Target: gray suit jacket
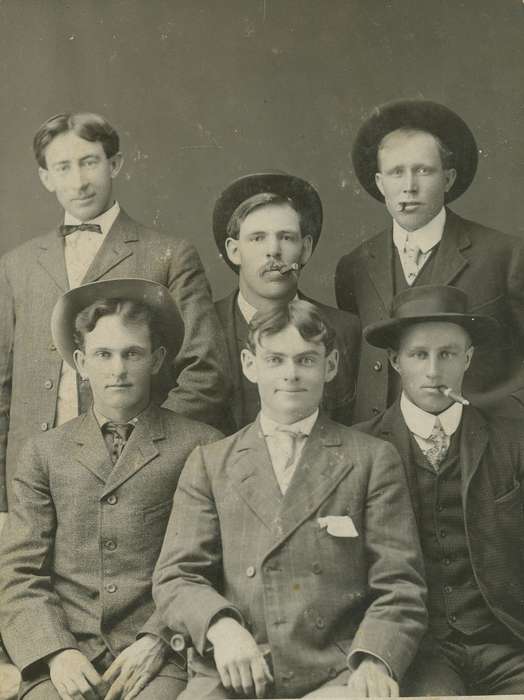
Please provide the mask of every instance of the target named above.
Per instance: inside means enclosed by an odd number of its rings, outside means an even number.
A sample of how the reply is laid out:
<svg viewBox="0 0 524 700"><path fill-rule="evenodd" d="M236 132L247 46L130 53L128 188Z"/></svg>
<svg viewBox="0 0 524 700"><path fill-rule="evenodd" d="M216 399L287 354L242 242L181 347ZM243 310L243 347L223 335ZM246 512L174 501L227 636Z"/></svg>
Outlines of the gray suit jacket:
<svg viewBox="0 0 524 700"><path fill-rule="evenodd" d="M26 438L54 426L59 380L62 362L51 339L50 319L53 306L61 294L68 289L62 240L54 229L47 235L31 240L3 256L0 262L0 510L6 510L7 492L19 450ZM226 350L221 328L212 305L209 287L197 251L186 241L168 237L136 223L122 210L82 282L121 277L142 277L167 285L179 307L185 326L184 344L173 366L164 368L156 385L155 397L161 403L169 393L165 405L180 414L215 425L220 422L228 386L224 373Z"/></svg>
<svg viewBox="0 0 524 700"><path fill-rule="evenodd" d="M209 623L217 613L226 610L244 622L259 644L270 644L275 674L275 692L278 697L298 697L329 679L330 674L347 668L347 654L362 648L386 660L395 676L401 677L414 655L426 624L425 595L420 549L405 479L397 452L386 443L364 435L321 416L315 424L285 497L280 493L258 420L227 439L194 450L180 479L162 551L154 575L154 597L167 625L185 628L199 654L204 652ZM318 518L328 516L351 517L358 535L335 536L320 526Z"/></svg>
<svg viewBox="0 0 524 700"><path fill-rule="evenodd" d="M168 632L155 609L151 594L151 577L160 549L172 504L173 495L185 460L194 447L221 437L215 429L152 405L141 416L117 464L112 467L104 439L92 411L28 441L19 455L17 472L13 481L14 498L0 544L0 627L4 643L15 664L23 671L47 655L66 647L77 648L91 660L107 647L116 655L133 642L138 634L149 632L169 639Z"/></svg>

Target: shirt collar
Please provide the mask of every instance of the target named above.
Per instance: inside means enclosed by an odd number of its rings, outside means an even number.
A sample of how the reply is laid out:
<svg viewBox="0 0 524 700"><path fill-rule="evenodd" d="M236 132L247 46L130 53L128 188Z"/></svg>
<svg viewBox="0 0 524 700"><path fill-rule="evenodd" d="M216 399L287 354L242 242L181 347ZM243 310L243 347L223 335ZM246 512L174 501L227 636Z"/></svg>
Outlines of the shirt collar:
<svg viewBox="0 0 524 700"><path fill-rule="evenodd" d="M115 423L117 422L105 416L93 406L93 413L101 430L106 423ZM129 424L135 426L137 423L140 417L144 412L147 408L142 411L136 416L127 421L125 424Z"/></svg>
<svg viewBox="0 0 524 700"><path fill-rule="evenodd" d="M293 432L299 432L305 435L309 435L311 432L319 414L319 408L313 414L292 424L283 424L277 422L265 415L262 410L260 417L260 423L262 432L265 437L273 435L278 428L285 427L286 430Z"/></svg>
<svg viewBox="0 0 524 700"><path fill-rule="evenodd" d="M401 393L400 408L408 429L417 436L424 439L428 439L431 434L437 417L439 418L443 429L447 436L451 436L456 432L461 421L463 409L462 404L454 403L448 408L437 416L423 410L418 407L407 397L405 393Z"/></svg>
<svg viewBox="0 0 524 700"><path fill-rule="evenodd" d="M428 253L441 240L443 233L446 220L446 211L443 206L439 213L429 222L424 226L412 232L408 232L399 225L396 220L393 220L393 241L400 254L403 253L405 246L408 233L417 244L423 254Z"/></svg>
<svg viewBox="0 0 524 700"><path fill-rule="evenodd" d="M97 224L99 225L104 236L108 233L115 220L120 212L119 202L115 201L113 205L107 210L91 220L84 222L79 220L68 212L65 212L64 225L80 225L83 223Z"/></svg>
<svg viewBox="0 0 524 700"><path fill-rule="evenodd" d="M237 299L237 303L240 311L247 323L250 323L252 319L258 310L247 301L239 289ZM292 301L298 299L298 294L296 294Z"/></svg>

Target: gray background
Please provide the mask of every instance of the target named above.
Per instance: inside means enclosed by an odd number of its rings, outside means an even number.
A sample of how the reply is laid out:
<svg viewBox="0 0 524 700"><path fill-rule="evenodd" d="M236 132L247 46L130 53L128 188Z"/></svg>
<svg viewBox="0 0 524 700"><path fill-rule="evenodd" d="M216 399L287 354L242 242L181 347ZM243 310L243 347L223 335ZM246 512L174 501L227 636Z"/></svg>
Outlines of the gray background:
<svg viewBox="0 0 524 700"><path fill-rule="evenodd" d="M523 77L524 53L522 0L127 0L3 0L0 5L1 146L0 197L0 253L47 230L58 221L57 201L40 186L31 150L32 135L43 120L55 113L68 110L90 110L104 113L120 131L126 163L116 185L117 196L131 215L146 223L193 241L200 251L217 298L233 288L234 276L218 256L211 237L210 218L215 197L230 180L245 172L269 168L285 169L311 180L318 187L326 210L322 240L303 277L303 290L328 303L333 300L333 271L339 257L386 223L385 209L359 188L348 156L357 128L374 105L394 98L419 96L445 103L458 112L472 128L481 150L479 170L473 187L453 206L458 213L524 237L523 155Z"/></svg>

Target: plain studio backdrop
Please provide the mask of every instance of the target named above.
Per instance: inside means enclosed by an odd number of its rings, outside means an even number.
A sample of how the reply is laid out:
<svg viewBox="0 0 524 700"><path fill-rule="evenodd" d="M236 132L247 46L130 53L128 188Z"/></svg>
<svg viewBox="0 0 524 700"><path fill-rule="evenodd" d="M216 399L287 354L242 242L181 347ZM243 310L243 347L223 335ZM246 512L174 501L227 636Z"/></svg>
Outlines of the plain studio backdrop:
<svg viewBox="0 0 524 700"><path fill-rule="evenodd" d="M316 184L326 210L323 232L317 251L303 275L302 289L322 301L333 302L333 274L338 258L384 226L388 220L384 206L371 199L355 179L349 154L357 129L373 106L396 98L421 97L446 104L460 114L474 132L480 151L479 169L473 187L453 205L457 213L508 232L524 236L523 129L524 3L520 0L3 0L0 5L1 148L0 253L46 231L60 221L57 201L40 184L31 148L33 133L46 118L61 111L85 110L103 113L119 131L126 163L116 182L116 196L132 216L163 231L194 241L202 257L216 298L231 290L235 277L219 257L211 234L211 212L218 193L233 179L247 172L275 168L298 174Z"/></svg>

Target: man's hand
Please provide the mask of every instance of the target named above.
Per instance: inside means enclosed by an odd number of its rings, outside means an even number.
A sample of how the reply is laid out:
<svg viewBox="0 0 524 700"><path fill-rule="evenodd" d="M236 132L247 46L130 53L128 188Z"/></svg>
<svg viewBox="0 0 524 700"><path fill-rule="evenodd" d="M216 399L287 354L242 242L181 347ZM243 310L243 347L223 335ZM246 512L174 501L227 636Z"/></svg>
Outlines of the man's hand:
<svg viewBox="0 0 524 700"><path fill-rule="evenodd" d="M119 654L104 674L103 679L111 686L104 700L130 700L140 693L158 673L165 662L168 650L166 643L160 638L150 634L145 634Z"/></svg>
<svg viewBox="0 0 524 700"><path fill-rule="evenodd" d="M62 700L98 700L104 698L107 687L91 663L80 651L73 649L66 649L55 654L47 660L51 680L61 699Z"/></svg>
<svg viewBox="0 0 524 700"><path fill-rule="evenodd" d="M399 687L395 680L390 676L386 667L379 659L372 656L366 655L348 680L348 697L399 697Z"/></svg>
<svg viewBox="0 0 524 700"><path fill-rule="evenodd" d="M221 679L222 684L226 690L231 690L249 697L264 698L268 683L272 683L273 679L266 662L252 635L234 619L229 617L223 617L209 627L207 639L213 644L215 663Z"/></svg>

